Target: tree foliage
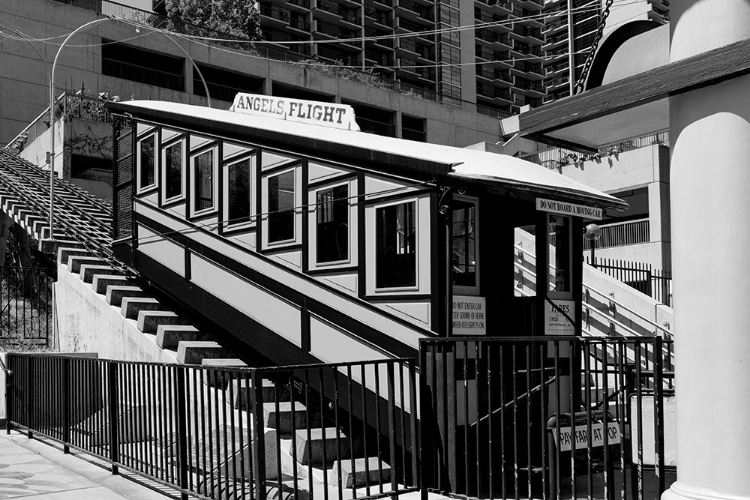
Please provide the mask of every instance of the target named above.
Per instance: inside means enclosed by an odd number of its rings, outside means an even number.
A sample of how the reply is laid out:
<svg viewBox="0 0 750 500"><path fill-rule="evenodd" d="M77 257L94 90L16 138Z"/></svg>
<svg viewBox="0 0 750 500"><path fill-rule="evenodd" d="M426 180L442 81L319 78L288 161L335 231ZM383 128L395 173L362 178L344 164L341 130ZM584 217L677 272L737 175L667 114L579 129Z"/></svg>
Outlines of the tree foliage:
<svg viewBox="0 0 750 500"><path fill-rule="evenodd" d="M185 25L193 25L199 27L223 32L238 37L255 41L261 39L260 22L259 13L254 2L246 0L166 0L167 15L172 25L170 29L180 32L184 31Z"/></svg>

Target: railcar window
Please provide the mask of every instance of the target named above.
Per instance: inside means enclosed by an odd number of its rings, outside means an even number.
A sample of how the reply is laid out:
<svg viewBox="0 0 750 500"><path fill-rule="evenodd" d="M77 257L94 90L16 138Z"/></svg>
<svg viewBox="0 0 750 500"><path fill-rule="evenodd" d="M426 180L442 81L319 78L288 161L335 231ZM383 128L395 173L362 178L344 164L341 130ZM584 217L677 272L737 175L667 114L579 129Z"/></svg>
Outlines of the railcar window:
<svg viewBox="0 0 750 500"><path fill-rule="evenodd" d="M195 185L194 210L196 212L214 207L214 180L213 176L214 164L214 150L211 149L195 157L194 161L195 175L194 181Z"/></svg>
<svg viewBox="0 0 750 500"><path fill-rule="evenodd" d="M228 166L228 222L230 225L251 221L251 159L247 159Z"/></svg>
<svg viewBox="0 0 750 500"><path fill-rule="evenodd" d="M155 184L155 135L152 135L145 139L141 140L139 154L140 158L139 169L139 188L142 189L151 186Z"/></svg>
<svg viewBox="0 0 750 500"><path fill-rule="evenodd" d="M164 164L166 178L165 197L167 199L182 195L182 173L183 165L182 142L178 142L173 145L166 148L165 159L165 166Z"/></svg>
<svg viewBox="0 0 750 500"><path fill-rule="evenodd" d="M295 235L294 219L295 217L294 207L295 203L295 173L293 169L268 178L268 242L273 243L285 241L294 239Z"/></svg>
<svg viewBox="0 0 750 500"><path fill-rule="evenodd" d="M317 192L316 243L316 259L318 263L326 263L347 260L349 256L349 192L348 185L340 185Z"/></svg>
<svg viewBox="0 0 750 500"><path fill-rule="evenodd" d="M384 288L416 286L416 248L415 201L379 208L376 212L376 288Z"/></svg>
<svg viewBox="0 0 750 500"><path fill-rule="evenodd" d="M453 285L472 287L476 286L476 212L474 203L460 200L454 200L452 214L452 249Z"/></svg>

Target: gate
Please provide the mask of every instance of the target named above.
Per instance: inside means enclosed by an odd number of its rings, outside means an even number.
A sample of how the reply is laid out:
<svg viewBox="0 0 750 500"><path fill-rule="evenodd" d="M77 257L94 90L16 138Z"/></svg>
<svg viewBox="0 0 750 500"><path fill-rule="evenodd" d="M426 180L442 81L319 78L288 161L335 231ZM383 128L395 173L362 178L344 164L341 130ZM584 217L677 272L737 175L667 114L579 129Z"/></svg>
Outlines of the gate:
<svg viewBox="0 0 750 500"><path fill-rule="evenodd" d="M14 349L31 350L48 345L48 340L53 332L52 315L53 306L52 285L54 278L46 269L33 267L24 267L2 266L0 270L0 345L5 349Z"/></svg>
<svg viewBox="0 0 750 500"><path fill-rule="evenodd" d="M664 404L674 404L672 373L664 371L672 343L658 338L636 338L529 337L485 339L423 339L420 350L420 409L422 437L421 463L423 490L477 498L657 498L675 479L673 422L664 423Z"/></svg>

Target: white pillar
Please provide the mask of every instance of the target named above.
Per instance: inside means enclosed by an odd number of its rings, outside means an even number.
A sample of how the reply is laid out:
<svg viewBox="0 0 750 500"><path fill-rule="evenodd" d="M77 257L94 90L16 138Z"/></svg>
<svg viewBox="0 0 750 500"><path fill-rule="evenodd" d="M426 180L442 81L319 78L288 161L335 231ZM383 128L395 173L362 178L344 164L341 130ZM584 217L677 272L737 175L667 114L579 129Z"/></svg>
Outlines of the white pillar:
<svg viewBox="0 0 750 500"><path fill-rule="evenodd" d="M750 302L750 194L750 77L745 76L670 98L672 250L673 255L676 346L678 480L663 496L663 500L750 499L750 316L746 313ZM686 0L671 3L671 61L676 61L750 37L750 4L745 0Z"/></svg>

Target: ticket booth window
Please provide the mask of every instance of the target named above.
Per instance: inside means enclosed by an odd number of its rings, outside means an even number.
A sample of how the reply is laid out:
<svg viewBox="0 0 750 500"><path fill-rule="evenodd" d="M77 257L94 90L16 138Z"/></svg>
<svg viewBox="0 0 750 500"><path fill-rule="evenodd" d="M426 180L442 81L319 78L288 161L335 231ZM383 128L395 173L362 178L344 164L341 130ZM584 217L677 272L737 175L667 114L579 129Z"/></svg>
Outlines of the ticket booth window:
<svg viewBox="0 0 750 500"><path fill-rule="evenodd" d="M549 258L550 286L550 292L557 294L562 294L567 295L572 293L572 275L571 271L572 267L571 250L571 220L569 217L557 215L549 215L548 218L549 245L550 243Z"/></svg>

